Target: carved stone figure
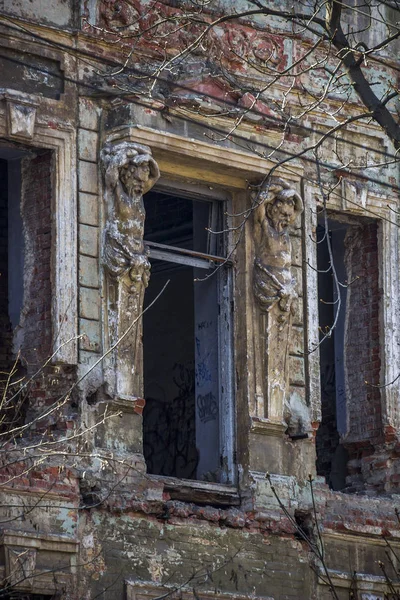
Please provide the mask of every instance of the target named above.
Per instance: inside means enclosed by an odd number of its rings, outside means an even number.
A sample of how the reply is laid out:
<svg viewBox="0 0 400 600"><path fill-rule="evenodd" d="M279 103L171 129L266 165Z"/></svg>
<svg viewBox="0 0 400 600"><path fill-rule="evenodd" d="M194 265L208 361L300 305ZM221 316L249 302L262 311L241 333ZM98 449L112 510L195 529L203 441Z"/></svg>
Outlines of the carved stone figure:
<svg viewBox="0 0 400 600"><path fill-rule="evenodd" d="M277 303L282 314L278 316L280 321L285 320L289 312L293 310L293 303L297 296L295 289L295 283L291 271L291 245L288 227L303 210L302 200L298 193L283 181L279 179L278 183L261 192L258 199L258 205L255 211L255 220L256 256L254 266L254 292L262 311L270 311Z"/></svg>
<svg viewBox="0 0 400 600"><path fill-rule="evenodd" d="M143 194L151 189L159 177L159 170L149 147L129 142L123 142L116 144L106 144L101 153L105 187L105 202L107 213L107 223L105 228L103 248L103 262L107 273L108 305L108 321L110 342L115 344L119 340L115 353L115 362L114 367L116 395L121 398L132 398L140 394L140 384L137 379L140 370L140 316L143 305L144 292L149 280L150 266L143 242L145 215L143 200Z"/></svg>
<svg viewBox="0 0 400 600"><path fill-rule="evenodd" d="M279 179L269 184L258 196L256 208L254 212L255 224L254 232L255 244L255 255L253 279L253 288L256 300L263 316L261 336L265 337L266 345L263 354L265 389L268 406L265 416L274 421L282 422L284 404L288 394L288 351L292 316L297 298L296 284L291 271L291 242L288 228L303 210L303 203L300 195L285 182Z"/></svg>

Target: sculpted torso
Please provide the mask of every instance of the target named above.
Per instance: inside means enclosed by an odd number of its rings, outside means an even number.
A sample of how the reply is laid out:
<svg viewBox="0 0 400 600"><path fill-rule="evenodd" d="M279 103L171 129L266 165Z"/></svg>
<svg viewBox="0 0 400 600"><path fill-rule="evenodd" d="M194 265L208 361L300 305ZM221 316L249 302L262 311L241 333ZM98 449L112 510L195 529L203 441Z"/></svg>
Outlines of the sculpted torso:
<svg viewBox="0 0 400 600"><path fill-rule="evenodd" d="M159 177L159 171L148 147L137 144L123 142L114 146L110 145L106 146L101 154L105 168L105 178L109 215L105 233L104 253L105 263L111 275L117 277L129 272L132 281L141 281L147 286L150 266L144 248L143 241L145 218L145 211L143 201L143 194L151 188Z"/></svg>
<svg viewBox="0 0 400 600"><path fill-rule="evenodd" d="M287 231L279 232L271 225L265 215L260 224L260 237L258 259L265 267L269 267L270 271L275 274L278 279L282 279L282 283L292 277L290 273L291 259L291 246L290 237Z"/></svg>
<svg viewBox="0 0 400 600"><path fill-rule="evenodd" d="M117 218L115 222L116 228L121 236L125 237L125 243L136 253L143 253L143 241L145 218L145 211L142 198L136 199L130 198L123 192L117 195L116 206L116 212Z"/></svg>

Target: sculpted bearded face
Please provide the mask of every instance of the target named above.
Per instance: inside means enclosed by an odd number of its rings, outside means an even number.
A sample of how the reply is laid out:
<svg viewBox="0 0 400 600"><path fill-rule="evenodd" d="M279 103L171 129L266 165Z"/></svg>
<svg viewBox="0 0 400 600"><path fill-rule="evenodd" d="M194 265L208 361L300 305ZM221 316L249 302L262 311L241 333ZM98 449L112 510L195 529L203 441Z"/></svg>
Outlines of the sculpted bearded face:
<svg viewBox="0 0 400 600"><path fill-rule="evenodd" d="M146 189L150 176L150 167L148 161L138 162L134 160L130 160L130 162L120 168L120 180L128 196L132 198L137 198L142 196Z"/></svg>
<svg viewBox="0 0 400 600"><path fill-rule="evenodd" d="M295 215L295 204L293 198L281 198L278 196L273 203L267 205L266 212L267 210L267 216L271 224L278 233L282 233L293 222Z"/></svg>

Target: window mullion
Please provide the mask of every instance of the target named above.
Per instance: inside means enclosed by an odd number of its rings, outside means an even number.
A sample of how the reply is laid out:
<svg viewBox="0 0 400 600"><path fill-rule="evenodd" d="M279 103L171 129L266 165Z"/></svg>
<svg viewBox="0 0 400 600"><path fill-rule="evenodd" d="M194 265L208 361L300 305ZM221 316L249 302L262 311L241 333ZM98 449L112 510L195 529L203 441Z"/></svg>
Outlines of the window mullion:
<svg viewBox="0 0 400 600"><path fill-rule="evenodd" d="M185 248L163 244L158 243L150 241L145 241L145 245L150 249L150 255L156 250L160 249L176 255L176 256L185 255L196 258L202 259L209 262L225 263L231 265L232 261L221 256L216 256L211 254L203 253L192 250ZM168 260L166 257L164 260ZM193 266L198 266L197 264Z"/></svg>

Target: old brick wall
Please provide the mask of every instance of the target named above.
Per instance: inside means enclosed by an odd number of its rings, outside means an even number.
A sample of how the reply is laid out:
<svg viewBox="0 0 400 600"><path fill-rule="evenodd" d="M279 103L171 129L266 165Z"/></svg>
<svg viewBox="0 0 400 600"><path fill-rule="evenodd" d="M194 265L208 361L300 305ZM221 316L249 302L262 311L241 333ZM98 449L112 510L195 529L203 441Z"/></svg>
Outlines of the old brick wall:
<svg viewBox="0 0 400 600"><path fill-rule="evenodd" d="M350 228L346 236L347 270L348 279L351 284L348 289L346 354L348 431L345 442L350 454L349 470L351 485L356 485L361 482L360 469L360 460L373 452L375 446L382 442L381 390L379 389L381 364L379 328L380 324L380 300L378 242L377 238L378 228L376 222L355 228Z"/></svg>
<svg viewBox="0 0 400 600"><path fill-rule="evenodd" d="M48 416L28 428L28 436L37 431L58 431L61 436L67 428L72 428L76 415L69 402L65 403L65 395L75 380L76 368L68 365L56 366L48 361L58 345L58 337L52 326L52 308L53 294L57 293L52 283L52 267L54 243L53 214L54 157L51 150L41 150L22 160L22 187L21 210L24 227L25 248L24 265L24 301L19 330L15 335L21 349L21 361L26 369L27 377L36 374L24 392L28 394L28 407L26 415L26 423L32 421L50 407L54 407ZM55 405L59 400L62 408L56 410ZM60 321L59 328L64 325ZM67 320L70 315L64 315Z"/></svg>
<svg viewBox="0 0 400 600"><path fill-rule="evenodd" d="M52 215L51 211L53 166L51 150L38 153L36 157L24 159L22 167L22 214L24 222L25 247L25 265L24 316L21 324L24 330L23 337L21 358L26 364L29 371L36 369L49 357L52 351L51 296Z"/></svg>
<svg viewBox="0 0 400 600"><path fill-rule="evenodd" d="M119 512L115 509L119 499L115 493L114 508L110 510L108 499L101 509L83 511L79 522L83 567L79 600L90 599L89 584L94 594L103 592L106 600L123 598L123 580L171 585L178 588L195 589L199 599L203 599L202 590L266 597L276 600L304 600L333 598L327 584L317 580L316 571L321 565L277 505L255 512L167 500L159 503L149 502ZM349 600L353 577L357 574L361 585L358 589L360 600L366 600L361 592L363 581L370 593L382 589L383 579L379 561L386 565L388 577L396 578L387 555L388 546L383 539L384 535L396 553L398 546L398 525L391 500L387 498L376 499L334 493L318 483L314 483L318 523L322 536L325 554L325 565L334 579L339 600ZM311 505L305 511L305 504L302 510L294 513L298 521L302 523L311 542L315 543L317 539L316 523ZM284 492L280 489L281 499L285 503ZM379 600L384 596L377 593L375 597Z"/></svg>
<svg viewBox="0 0 400 600"><path fill-rule="evenodd" d="M317 433L317 473L326 477L326 481L335 489L344 489L351 491L362 488L367 482L362 474L361 461L373 453L376 447L382 440L382 429L381 392L379 388L381 363L380 356L381 341L379 336L381 291L379 282L380 272L378 248L378 224L359 219L359 223L346 221L342 214L337 222L332 221L333 235L331 242L337 276L340 283L349 284L346 288L341 287L342 306L335 329L329 337L323 341L320 351L321 401L322 420ZM320 329L324 332L335 321L336 307L336 292L333 278L329 269L330 259L324 244L320 244L318 251L318 266L320 271L318 281Z"/></svg>

